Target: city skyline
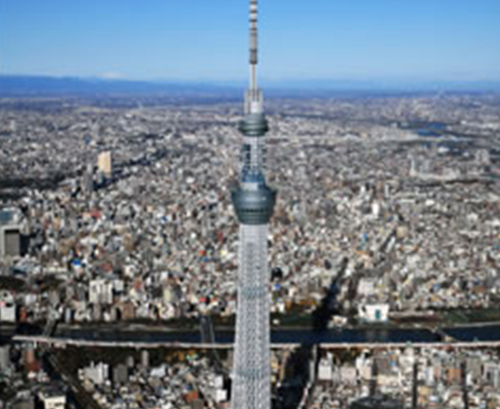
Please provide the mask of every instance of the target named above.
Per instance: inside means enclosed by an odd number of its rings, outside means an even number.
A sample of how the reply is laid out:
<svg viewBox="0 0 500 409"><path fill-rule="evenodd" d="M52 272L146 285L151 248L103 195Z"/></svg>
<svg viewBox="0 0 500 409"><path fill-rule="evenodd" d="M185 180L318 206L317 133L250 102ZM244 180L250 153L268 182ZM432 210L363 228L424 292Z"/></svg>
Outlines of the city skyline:
<svg viewBox="0 0 500 409"><path fill-rule="evenodd" d="M261 75L264 81L319 80L394 81L412 82L441 81L500 81L500 56L496 51L500 30L497 23L500 13L500 3L488 0L472 3L464 1L442 1L437 4L428 0L409 4L387 0L374 4L368 1L340 4L319 0L314 3L277 1L263 5L262 33L267 37L261 53L266 63ZM203 2L194 0L180 4L152 1L145 5L112 0L101 4L95 1L67 4L59 0L42 4L28 0L21 2L4 2L0 7L0 56L0 74L94 77L109 79L209 81L243 81L245 77L244 50L246 39L244 24L246 18L238 2Z"/></svg>

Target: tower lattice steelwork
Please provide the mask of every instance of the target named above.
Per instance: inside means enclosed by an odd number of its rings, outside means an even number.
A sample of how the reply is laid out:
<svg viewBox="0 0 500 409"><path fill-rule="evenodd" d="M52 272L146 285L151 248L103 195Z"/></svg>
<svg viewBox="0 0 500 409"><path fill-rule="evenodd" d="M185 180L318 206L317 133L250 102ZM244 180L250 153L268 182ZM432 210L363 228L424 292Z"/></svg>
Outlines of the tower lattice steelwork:
<svg viewBox="0 0 500 409"><path fill-rule="evenodd" d="M269 307L270 301L267 256L268 224L273 212L277 193L266 185L265 174L265 134L269 128L263 112L263 101L262 94L257 85L256 71L258 59L257 34L257 0L250 0L250 86L245 99L245 118L240 122L239 129L243 135L241 174L239 186L232 194L232 199L240 225L240 233L237 316L235 354L233 369L233 384L231 402L233 409L269 409L271 405L270 362L270 326Z"/></svg>

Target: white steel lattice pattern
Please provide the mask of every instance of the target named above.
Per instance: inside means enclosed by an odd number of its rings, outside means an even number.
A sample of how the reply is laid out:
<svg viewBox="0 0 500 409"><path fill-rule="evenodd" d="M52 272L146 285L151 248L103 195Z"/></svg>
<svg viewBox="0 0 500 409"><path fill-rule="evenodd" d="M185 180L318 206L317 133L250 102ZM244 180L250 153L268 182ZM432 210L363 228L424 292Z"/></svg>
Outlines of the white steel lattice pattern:
<svg viewBox="0 0 500 409"><path fill-rule="evenodd" d="M232 409L270 409L271 404L270 387L270 333L269 302L267 252L268 225L244 225L240 225L240 239L239 258L240 264L238 276L238 297L235 354L233 370Z"/></svg>
<svg viewBox="0 0 500 409"><path fill-rule="evenodd" d="M243 165L249 169L255 172L264 172L266 169L266 146L264 138L249 137L244 137L243 140L244 144L250 148L247 156L243 157Z"/></svg>

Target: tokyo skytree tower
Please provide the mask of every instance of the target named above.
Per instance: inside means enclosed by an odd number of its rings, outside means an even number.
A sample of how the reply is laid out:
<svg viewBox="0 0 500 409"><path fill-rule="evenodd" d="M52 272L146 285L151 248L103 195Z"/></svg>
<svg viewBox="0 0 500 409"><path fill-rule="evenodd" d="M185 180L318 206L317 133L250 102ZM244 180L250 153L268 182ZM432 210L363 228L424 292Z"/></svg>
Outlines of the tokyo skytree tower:
<svg viewBox="0 0 500 409"><path fill-rule="evenodd" d="M269 311L270 303L268 261L268 224L273 212L277 193L266 185L265 172L265 134L269 128L263 112L263 96L257 85L256 71L258 59L257 34L257 0L250 0L250 86L245 97L245 116L238 126L243 136L241 163L241 174L238 188L232 192L232 199L240 225L239 238L239 258L237 315L231 403L232 409L269 409L271 405L270 360L270 320Z"/></svg>

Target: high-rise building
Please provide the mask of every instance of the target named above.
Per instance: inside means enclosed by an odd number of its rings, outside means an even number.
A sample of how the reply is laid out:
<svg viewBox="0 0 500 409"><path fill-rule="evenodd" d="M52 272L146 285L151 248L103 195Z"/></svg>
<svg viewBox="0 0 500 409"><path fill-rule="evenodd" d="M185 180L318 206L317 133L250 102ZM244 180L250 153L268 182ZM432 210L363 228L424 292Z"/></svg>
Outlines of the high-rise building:
<svg viewBox="0 0 500 409"><path fill-rule="evenodd" d="M89 286L89 302L92 304L103 304L108 305L112 304L113 300L113 287L112 283L104 279L95 279L90 281Z"/></svg>
<svg viewBox="0 0 500 409"><path fill-rule="evenodd" d="M2 345L4 346L0 346L0 372L6 373L4 372L9 368L11 364L10 355L10 345Z"/></svg>
<svg viewBox="0 0 500 409"><path fill-rule="evenodd" d="M8 226L0 226L0 257L16 257L21 255L21 235L19 226L12 225Z"/></svg>
<svg viewBox="0 0 500 409"><path fill-rule="evenodd" d="M0 258L7 257L14 257L21 256L21 229L19 223L19 216L16 212L9 210L2 210L0 213Z"/></svg>
<svg viewBox="0 0 500 409"><path fill-rule="evenodd" d="M86 167L81 179L81 189L86 193L92 193L94 189L94 168L93 164L89 163Z"/></svg>
<svg viewBox="0 0 500 409"><path fill-rule="evenodd" d="M3 289L4 290L0 290L0 322L16 322L16 307L14 298L11 292L7 290Z"/></svg>
<svg viewBox="0 0 500 409"><path fill-rule="evenodd" d="M265 176L265 135L269 127L263 112L263 96L257 85L256 69L258 60L257 43L257 0L250 0L250 86L245 99L245 118L240 122L239 129L243 135L241 174L238 188L232 192L232 199L240 225L239 242L238 296L235 341L235 352L232 375L233 381L231 403L232 409L269 409L271 405L270 360L269 274L267 260L268 224L273 212L276 199L276 192L267 186Z"/></svg>
<svg viewBox="0 0 500 409"><path fill-rule="evenodd" d="M111 151L104 151L98 154L98 170L100 174L106 176L104 177L110 178L112 175L113 170L112 165L112 158Z"/></svg>
<svg viewBox="0 0 500 409"><path fill-rule="evenodd" d="M43 409L62 409L66 407L66 402L67 398L65 393L58 389L52 388L45 388L38 392L38 398L40 405Z"/></svg>

